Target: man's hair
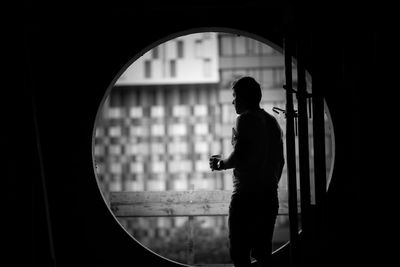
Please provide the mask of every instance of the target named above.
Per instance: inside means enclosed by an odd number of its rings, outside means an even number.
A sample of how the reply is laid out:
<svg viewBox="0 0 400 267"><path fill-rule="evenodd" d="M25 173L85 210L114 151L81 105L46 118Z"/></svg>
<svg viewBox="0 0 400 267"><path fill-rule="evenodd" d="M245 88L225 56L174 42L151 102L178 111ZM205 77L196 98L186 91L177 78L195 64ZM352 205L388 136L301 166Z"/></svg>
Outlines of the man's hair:
<svg viewBox="0 0 400 267"><path fill-rule="evenodd" d="M259 106L262 96L260 84L253 78L249 76L245 76L240 78L233 82L232 87L238 97L242 98L245 103L250 107L254 107Z"/></svg>

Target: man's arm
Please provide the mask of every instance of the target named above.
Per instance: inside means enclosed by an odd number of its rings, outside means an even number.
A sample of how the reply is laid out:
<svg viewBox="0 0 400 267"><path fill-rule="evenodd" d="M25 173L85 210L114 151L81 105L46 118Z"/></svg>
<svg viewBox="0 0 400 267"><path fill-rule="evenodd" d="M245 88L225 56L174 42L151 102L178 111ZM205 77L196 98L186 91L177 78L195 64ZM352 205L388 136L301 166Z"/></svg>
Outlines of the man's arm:
<svg viewBox="0 0 400 267"><path fill-rule="evenodd" d="M239 116L236 120L236 130L237 138L236 143L232 152L228 157L220 161L220 169L229 169L233 168L238 167L239 164L246 164L249 158L250 151L248 151L251 147L251 121L245 116Z"/></svg>

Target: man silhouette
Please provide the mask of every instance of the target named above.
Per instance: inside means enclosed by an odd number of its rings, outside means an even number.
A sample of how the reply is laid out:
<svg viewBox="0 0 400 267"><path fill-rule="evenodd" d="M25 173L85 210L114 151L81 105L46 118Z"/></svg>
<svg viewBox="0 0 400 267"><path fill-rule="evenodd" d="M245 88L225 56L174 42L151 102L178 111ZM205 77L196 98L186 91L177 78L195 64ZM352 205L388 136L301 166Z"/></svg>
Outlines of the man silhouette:
<svg viewBox="0 0 400 267"><path fill-rule="evenodd" d="M274 227L279 205L277 192L278 184L284 164L282 133L280 126L274 117L261 108L259 104L262 98L261 89L259 83L251 77L242 77L233 83L233 104L238 115L235 126L232 131L232 138L233 152L226 158L211 157L209 161L211 170L223 170L233 168L233 191L229 208L229 217L228 221L229 229L230 255L235 267L248 267L251 263L250 256L256 259L259 266L271 266L272 240Z"/></svg>

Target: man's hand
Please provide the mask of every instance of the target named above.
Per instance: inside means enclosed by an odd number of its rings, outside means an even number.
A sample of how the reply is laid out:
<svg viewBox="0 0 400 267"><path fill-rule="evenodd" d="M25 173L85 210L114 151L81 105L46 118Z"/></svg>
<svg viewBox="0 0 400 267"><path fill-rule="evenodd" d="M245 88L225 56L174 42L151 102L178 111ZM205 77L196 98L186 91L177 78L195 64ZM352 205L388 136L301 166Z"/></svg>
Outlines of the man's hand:
<svg viewBox="0 0 400 267"><path fill-rule="evenodd" d="M209 162L210 169L213 171L216 170L220 170L217 165L219 160L221 160L221 155L214 155L210 157Z"/></svg>

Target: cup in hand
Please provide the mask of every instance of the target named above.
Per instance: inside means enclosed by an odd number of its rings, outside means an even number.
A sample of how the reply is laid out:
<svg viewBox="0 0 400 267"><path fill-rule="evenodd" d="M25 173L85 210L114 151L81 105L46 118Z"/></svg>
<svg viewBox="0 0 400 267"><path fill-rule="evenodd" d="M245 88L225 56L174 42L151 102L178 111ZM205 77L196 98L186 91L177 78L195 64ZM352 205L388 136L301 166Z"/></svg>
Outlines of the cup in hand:
<svg viewBox="0 0 400 267"><path fill-rule="evenodd" d="M222 155L218 154L216 155L212 155L209 160L210 167L212 171L216 170L217 169L217 165L218 161L222 158Z"/></svg>

